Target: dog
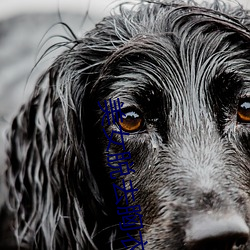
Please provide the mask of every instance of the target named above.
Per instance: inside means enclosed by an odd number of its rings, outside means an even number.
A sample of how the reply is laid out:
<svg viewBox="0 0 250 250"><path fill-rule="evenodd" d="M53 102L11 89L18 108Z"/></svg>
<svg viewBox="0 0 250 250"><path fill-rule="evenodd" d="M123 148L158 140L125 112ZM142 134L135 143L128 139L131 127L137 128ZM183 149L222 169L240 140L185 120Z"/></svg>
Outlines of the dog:
<svg viewBox="0 0 250 250"><path fill-rule="evenodd" d="M7 199L1 211L1 249L72 249L95 250L99 249L194 250L214 249L227 250L241 249L249 250L250 200L250 16L241 6L234 7L219 1L212 2L199 5L192 1L143 1L133 5L121 5L117 11L97 24L95 28L84 36L70 41L65 51L60 55L39 80L31 97L22 107L13 121L8 137L6 184L8 191ZM128 160L121 163L118 158L113 165L114 157L122 156Z"/></svg>

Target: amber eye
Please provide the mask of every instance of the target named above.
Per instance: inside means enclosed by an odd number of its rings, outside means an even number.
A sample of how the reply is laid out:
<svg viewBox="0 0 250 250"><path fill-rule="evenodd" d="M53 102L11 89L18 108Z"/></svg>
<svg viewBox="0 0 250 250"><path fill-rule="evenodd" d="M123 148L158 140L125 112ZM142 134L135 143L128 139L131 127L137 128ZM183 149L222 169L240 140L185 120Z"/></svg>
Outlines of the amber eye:
<svg viewBox="0 0 250 250"><path fill-rule="evenodd" d="M129 132L135 132L143 128L144 124L144 121L142 117L137 113L133 111L128 111L130 112L124 112L125 116L123 116L123 121L119 120L119 124L124 131Z"/></svg>
<svg viewBox="0 0 250 250"><path fill-rule="evenodd" d="M237 114L237 121L239 122L246 123L250 123L250 98L245 98L243 99L239 102Z"/></svg>

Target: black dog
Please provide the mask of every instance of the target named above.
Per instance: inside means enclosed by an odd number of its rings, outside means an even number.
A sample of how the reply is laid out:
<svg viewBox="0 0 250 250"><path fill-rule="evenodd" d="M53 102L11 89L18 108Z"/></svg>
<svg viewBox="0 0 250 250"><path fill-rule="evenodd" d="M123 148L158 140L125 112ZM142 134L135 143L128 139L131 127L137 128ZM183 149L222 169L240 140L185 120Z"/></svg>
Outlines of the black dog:
<svg viewBox="0 0 250 250"><path fill-rule="evenodd" d="M122 6L117 13L105 19L83 38L72 41L69 48L58 58L39 81L31 99L21 109L14 121L9 135L8 166L6 177L9 190L9 199L2 211L2 249L26 249L130 249L166 250L189 249L218 249L222 250L249 249L250 198L250 19L247 12L240 7L234 8L216 1L211 6L197 7L193 2L185 3L180 1L171 4L142 2L129 10ZM130 151L128 174L116 175L108 160L109 154L119 154ZM134 222L131 230L122 230L122 210L133 206L139 210L127 210L127 214L142 218L142 223ZM105 116L105 103L110 111L115 100L118 104L118 97L123 115ZM124 196L118 203L115 188L123 185L128 191L129 206ZM111 134L122 128L124 144L119 134ZM121 188L117 195L122 197ZM112 136L115 143L109 143ZM129 241L129 235L135 239Z"/></svg>

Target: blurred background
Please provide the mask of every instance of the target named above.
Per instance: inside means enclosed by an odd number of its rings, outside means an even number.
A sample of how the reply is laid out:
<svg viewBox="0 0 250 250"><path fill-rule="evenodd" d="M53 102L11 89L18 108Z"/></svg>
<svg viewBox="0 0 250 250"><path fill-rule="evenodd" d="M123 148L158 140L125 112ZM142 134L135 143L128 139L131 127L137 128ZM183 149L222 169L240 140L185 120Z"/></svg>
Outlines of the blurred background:
<svg viewBox="0 0 250 250"><path fill-rule="evenodd" d="M13 115L17 112L19 107L29 95L39 75L45 70L60 51L60 50L49 54L33 71L32 69L41 55L43 54L48 47L56 42L64 40L52 36L57 35L63 35L68 32L60 25L53 25L61 21L67 23L73 30L76 35L82 35L87 31L94 27L94 25L110 12L111 8L126 0L0 0L0 175L4 168L5 130L10 126ZM246 9L250 9L250 0L226 0L224 1L233 4L242 4Z"/></svg>

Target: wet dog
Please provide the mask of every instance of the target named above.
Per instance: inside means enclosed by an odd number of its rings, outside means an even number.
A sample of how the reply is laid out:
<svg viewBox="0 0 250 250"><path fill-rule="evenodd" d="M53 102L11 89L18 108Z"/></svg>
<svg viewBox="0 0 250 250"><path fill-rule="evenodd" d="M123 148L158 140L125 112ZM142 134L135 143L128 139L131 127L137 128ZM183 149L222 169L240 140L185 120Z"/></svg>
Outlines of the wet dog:
<svg viewBox="0 0 250 250"><path fill-rule="evenodd" d="M22 108L14 120L10 131L6 178L9 195L2 213L6 226L1 240L5 249L18 246L22 249L124 249L130 245L131 250L139 241L139 231L143 237L140 249L159 250L249 249L250 199L250 37L248 12L239 7L234 8L216 1L210 5L198 6L191 1L167 3L146 1L129 8L121 6L118 12L106 18L82 38L77 38L69 43L69 47L54 63L40 79L31 98ZM122 215L117 207L125 209L128 205L120 190L121 199L117 202L114 186L123 187L128 191L129 207L139 207L143 225L139 230L121 230ZM124 136L123 146L130 155L130 173L125 175L113 175L107 155L124 153L119 135L113 135L117 144L109 143L108 138L120 128ZM119 100L123 116L109 124L101 109L107 100ZM136 241L124 243L128 237L128 232ZM126 210L129 215L138 216L138 211ZM140 225L133 218L134 226Z"/></svg>

